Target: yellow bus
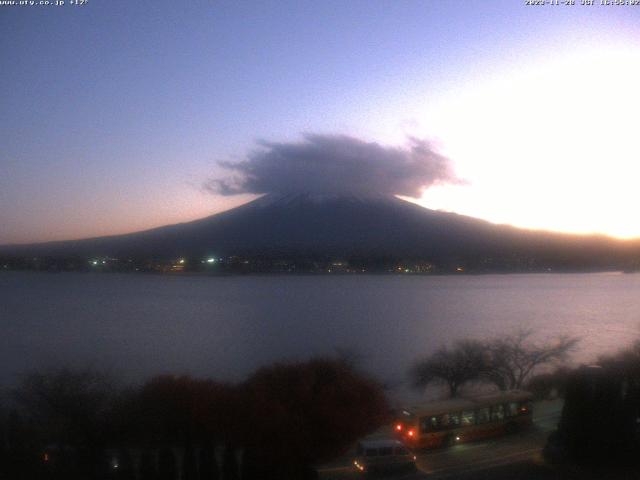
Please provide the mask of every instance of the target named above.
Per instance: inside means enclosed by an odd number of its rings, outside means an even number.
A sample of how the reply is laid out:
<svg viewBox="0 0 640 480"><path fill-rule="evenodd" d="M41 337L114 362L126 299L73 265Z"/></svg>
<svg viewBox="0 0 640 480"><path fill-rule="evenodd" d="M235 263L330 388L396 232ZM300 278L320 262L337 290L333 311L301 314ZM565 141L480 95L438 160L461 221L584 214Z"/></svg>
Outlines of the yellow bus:
<svg viewBox="0 0 640 480"><path fill-rule="evenodd" d="M395 434L410 448L437 448L513 432L531 425L532 419L531 393L523 391L514 390L510 391L468 398L460 398L426 404L401 410L393 425Z"/></svg>

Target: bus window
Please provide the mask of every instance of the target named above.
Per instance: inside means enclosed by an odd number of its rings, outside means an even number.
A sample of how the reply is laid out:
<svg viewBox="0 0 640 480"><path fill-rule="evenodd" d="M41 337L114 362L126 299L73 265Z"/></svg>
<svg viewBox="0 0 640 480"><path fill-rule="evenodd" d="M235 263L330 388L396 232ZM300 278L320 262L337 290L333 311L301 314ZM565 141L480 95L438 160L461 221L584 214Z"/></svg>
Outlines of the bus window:
<svg viewBox="0 0 640 480"><path fill-rule="evenodd" d="M379 449L379 455L382 456L389 456L393 454L393 448L391 447L383 447Z"/></svg>
<svg viewBox="0 0 640 480"><path fill-rule="evenodd" d="M472 411L463 411L461 415L461 424L464 426L472 425L475 424L475 412L471 410Z"/></svg>
<svg viewBox="0 0 640 480"><path fill-rule="evenodd" d="M495 405L491 407L491 420L494 421L500 421L504 420L505 415L504 412L504 405L500 404L499 405Z"/></svg>
<svg viewBox="0 0 640 480"><path fill-rule="evenodd" d="M420 421L420 429L421 433L424 433L437 430L438 423L437 421L437 417L422 417Z"/></svg>
<svg viewBox="0 0 640 480"><path fill-rule="evenodd" d="M449 425L451 428L460 426L461 420L460 416L462 415L458 412L454 413L449 414Z"/></svg>
<svg viewBox="0 0 640 480"><path fill-rule="evenodd" d="M490 420L490 411L489 407L485 407L478 410L477 411L477 423L479 424L488 423Z"/></svg>
<svg viewBox="0 0 640 480"><path fill-rule="evenodd" d="M396 447L395 450L395 455L409 455L409 452L406 448L402 447Z"/></svg>
<svg viewBox="0 0 640 480"><path fill-rule="evenodd" d="M373 448L368 448L366 449L365 450L365 456L369 457L373 456L377 456L378 452L377 449Z"/></svg>
<svg viewBox="0 0 640 480"><path fill-rule="evenodd" d="M516 402L511 402L507 404L506 405L506 416L509 417L513 417L518 415L519 408L519 404Z"/></svg>

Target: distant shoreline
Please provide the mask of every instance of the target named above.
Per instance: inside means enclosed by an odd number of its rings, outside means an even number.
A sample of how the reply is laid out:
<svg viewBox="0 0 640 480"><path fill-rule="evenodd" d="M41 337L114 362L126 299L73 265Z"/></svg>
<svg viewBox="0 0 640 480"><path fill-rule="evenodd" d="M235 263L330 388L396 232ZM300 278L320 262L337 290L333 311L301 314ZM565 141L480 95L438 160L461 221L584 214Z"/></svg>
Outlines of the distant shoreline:
<svg viewBox="0 0 640 480"><path fill-rule="evenodd" d="M488 271L417 273L382 272L373 271L369 272L249 272L170 272L148 271L126 271L108 270L104 271L72 270L67 271L59 270L2 269L1 269L0 273L31 273L55 275L60 274L113 274L173 277L210 277L215 278L238 277L265 277L269 276L280 277L349 277L372 276L407 277L466 277L489 276L524 275L555 275L578 274L624 275L640 273L638 270L626 271L618 269L612 270L559 270L543 271L539 270L531 271Z"/></svg>

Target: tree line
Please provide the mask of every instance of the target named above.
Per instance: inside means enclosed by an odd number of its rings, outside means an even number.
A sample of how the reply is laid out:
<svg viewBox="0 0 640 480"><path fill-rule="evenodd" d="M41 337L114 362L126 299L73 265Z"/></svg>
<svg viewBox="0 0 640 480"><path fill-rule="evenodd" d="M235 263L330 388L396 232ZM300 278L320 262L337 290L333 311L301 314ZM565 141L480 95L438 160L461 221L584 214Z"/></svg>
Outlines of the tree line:
<svg viewBox="0 0 640 480"><path fill-rule="evenodd" d="M184 376L159 375L138 387L118 388L112 377L96 371L62 369L25 375L20 384L5 395L0 414L0 478L95 479L106 478L181 479L301 479L314 477L313 465L341 454L358 438L374 430L386 420L389 408L382 385L358 371L345 359L319 358L299 363L277 364L257 370L245 382L233 384ZM113 460L104 452L114 452Z"/></svg>

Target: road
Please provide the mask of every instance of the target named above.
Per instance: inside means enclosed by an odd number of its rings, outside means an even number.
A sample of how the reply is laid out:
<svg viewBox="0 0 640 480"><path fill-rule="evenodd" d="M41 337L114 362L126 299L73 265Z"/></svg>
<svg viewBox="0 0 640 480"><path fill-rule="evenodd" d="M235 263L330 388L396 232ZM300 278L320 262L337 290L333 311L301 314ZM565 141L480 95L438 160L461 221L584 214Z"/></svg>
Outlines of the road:
<svg viewBox="0 0 640 480"><path fill-rule="evenodd" d="M549 433L556 428L562 405L561 401L553 401L537 402L534 406L533 426L525 431L493 439L466 444L456 445L446 449L439 449L417 454L418 472L409 474L399 474L390 478L409 480L428 478L433 479L441 479L463 477L486 470L518 463L538 464L542 463L541 453ZM345 458L339 462L319 469L320 478L324 480L338 480L358 478L358 474L352 466L350 458Z"/></svg>

